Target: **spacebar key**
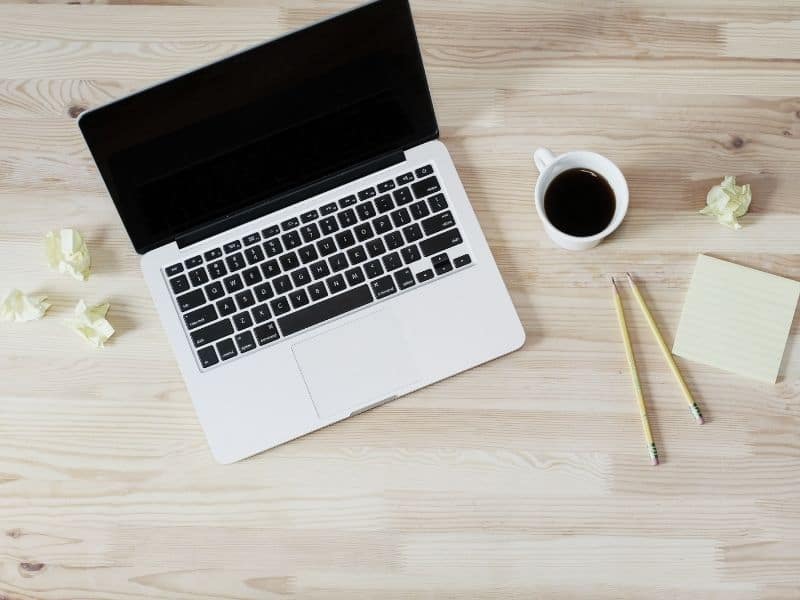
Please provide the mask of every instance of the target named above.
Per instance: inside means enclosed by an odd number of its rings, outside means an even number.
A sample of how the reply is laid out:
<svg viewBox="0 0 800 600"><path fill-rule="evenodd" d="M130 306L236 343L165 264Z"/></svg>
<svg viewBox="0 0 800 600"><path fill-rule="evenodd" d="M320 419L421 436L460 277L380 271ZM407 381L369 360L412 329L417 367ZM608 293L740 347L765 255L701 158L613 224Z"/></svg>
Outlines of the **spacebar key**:
<svg viewBox="0 0 800 600"><path fill-rule="evenodd" d="M373 298L368 286L364 284L292 313L278 319L278 323L285 337L290 335L371 303Z"/></svg>

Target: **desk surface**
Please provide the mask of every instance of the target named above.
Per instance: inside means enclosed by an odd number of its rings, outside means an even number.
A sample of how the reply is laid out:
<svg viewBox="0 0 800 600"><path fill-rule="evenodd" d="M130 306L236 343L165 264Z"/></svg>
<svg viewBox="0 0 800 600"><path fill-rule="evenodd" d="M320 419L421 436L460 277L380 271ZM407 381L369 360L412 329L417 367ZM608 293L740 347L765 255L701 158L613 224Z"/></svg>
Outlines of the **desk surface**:
<svg viewBox="0 0 800 600"><path fill-rule="evenodd" d="M797 598L800 593L800 333L796 318L782 381L771 387L684 361L680 363L710 422L695 425L629 293L623 290L663 465L649 467L605 273L633 270L668 340L672 340L696 255L700 251L800 279L800 3L769 8L757 0L620 2L612 5L515 0L451 2L420 0L412 2L442 132L527 330L528 341L519 352L237 465L214 464L146 290L133 252L78 133L74 118L83 109L326 15L354 2L238 0L222 6L0 4L0 278L4 286L47 293L54 305L44 321L0 327L0 599L260 598L495 597ZM618 234L593 251L575 254L553 248L534 215L532 151L543 144L557 151L586 147L605 153L620 165L631 185L632 209ZM41 251L43 233L68 224L85 232L96 265L89 281L81 284L47 270ZM737 233L697 214L709 186L731 173L753 186L754 205ZM79 297L111 303L110 319L119 332L105 350L93 351L59 323Z"/></svg>

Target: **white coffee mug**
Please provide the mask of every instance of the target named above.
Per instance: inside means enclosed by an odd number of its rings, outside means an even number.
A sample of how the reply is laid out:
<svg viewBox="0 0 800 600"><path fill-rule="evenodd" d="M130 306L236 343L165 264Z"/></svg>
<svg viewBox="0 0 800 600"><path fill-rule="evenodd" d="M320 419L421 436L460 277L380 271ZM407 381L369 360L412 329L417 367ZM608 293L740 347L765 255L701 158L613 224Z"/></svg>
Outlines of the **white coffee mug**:
<svg viewBox="0 0 800 600"><path fill-rule="evenodd" d="M626 181L621 171L613 162L601 155L587 151L572 151L556 156L547 148L538 148L534 154L534 161L540 173L535 188L535 204L537 212L549 237L559 246L571 250L585 250L595 247L606 237L619 227L628 209L629 195ZM582 168L591 170L605 178L615 195L615 212L607 227L598 233L590 236L572 236L558 229L549 221L544 209L544 198L549 185L557 175L568 169Z"/></svg>

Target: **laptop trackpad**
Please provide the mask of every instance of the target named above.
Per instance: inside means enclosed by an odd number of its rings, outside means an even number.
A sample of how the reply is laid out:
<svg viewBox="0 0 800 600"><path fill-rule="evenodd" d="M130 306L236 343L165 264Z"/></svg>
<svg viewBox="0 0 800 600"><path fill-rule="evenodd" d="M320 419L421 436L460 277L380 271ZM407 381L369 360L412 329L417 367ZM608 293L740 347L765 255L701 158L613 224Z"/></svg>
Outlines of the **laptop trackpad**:
<svg viewBox="0 0 800 600"><path fill-rule="evenodd" d="M358 410L388 399L418 379L419 375L411 356L402 325L395 316L391 308L386 308L313 337L293 346L293 351L319 416L324 419L339 416L344 417Z"/></svg>

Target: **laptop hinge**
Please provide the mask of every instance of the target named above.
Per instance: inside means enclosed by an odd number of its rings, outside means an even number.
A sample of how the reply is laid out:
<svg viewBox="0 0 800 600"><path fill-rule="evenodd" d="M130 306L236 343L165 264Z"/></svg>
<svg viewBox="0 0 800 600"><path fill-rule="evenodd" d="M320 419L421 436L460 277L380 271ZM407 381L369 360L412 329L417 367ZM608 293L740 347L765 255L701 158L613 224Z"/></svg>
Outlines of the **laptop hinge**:
<svg viewBox="0 0 800 600"><path fill-rule="evenodd" d="M370 174L401 162L405 160L405 153L401 150L391 152L342 170L309 184L269 198L255 205L247 207L237 212L220 218L185 232L174 238L179 248L184 248L237 226L348 183Z"/></svg>

